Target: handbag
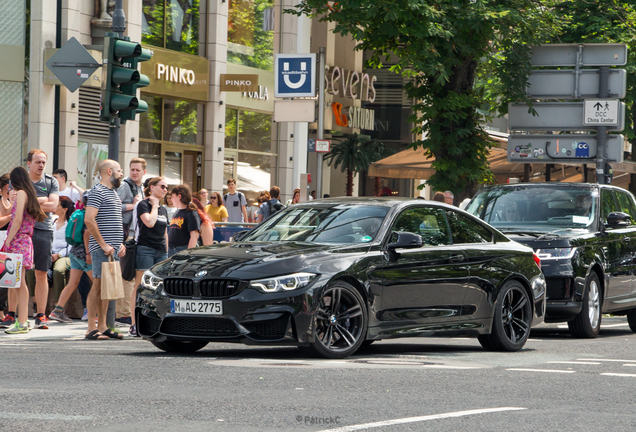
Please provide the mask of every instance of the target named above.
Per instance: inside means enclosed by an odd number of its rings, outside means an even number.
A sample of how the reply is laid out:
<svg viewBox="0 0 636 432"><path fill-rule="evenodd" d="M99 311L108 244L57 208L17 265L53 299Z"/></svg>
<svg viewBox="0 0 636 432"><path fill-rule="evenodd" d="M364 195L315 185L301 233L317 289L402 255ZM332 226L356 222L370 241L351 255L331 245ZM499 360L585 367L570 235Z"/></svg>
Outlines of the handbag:
<svg viewBox="0 0 636 432"><path fill-rule="evenodd" d="M109 255L109 262L102 262L101 293L101 300L114 300L125 297L124 296L122 273L119 261L115 261L111 255Z"/></svg>
<svg viewBox="0 0 636 432"><path fill-rule="evenodd" d="M126 254L121 258L122 266L121 264L122 273L121 273L123 280L130 281L134 281L136 273L136 253L137 243L134 237L125 240L124 245L126 249Z"/></svg>
<svg viewBox="0 0 636 432"><path fill-rule="evenodd" d="M21 284L22 271L23 255L3 252L0 252L0 288L19 288Z"/></svg>

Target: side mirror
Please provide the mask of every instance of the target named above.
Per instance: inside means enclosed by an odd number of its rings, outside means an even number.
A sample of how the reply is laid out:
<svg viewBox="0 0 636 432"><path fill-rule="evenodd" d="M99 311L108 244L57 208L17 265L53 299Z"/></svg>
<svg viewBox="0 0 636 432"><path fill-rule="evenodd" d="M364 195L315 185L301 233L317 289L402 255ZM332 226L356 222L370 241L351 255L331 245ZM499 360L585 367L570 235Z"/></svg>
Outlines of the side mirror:
<svg viewBox="0 0 636 432"><path fill-rule="evenodd" d="M243 230L245 231L241 231L235 234L232 239L233 242L239 241L247 235L250 231L251 230Z"/></svg>
<svg viewBox="0 0 636 432"><path fill-rule="evenodd" d="M412 233L406 232L393 232L391 236L397 235L395 242L389 244L388 247L389 250L402 249L413 248L417 248L421 247L423 243L421 236Z"/></svg>
<svg viewBox="0 0 636 432"><path fill-rule="evenodd" d="M615 227L628 226L631 224L631 218L629 214L622 212L613 212L608 215L607 220L607 226L611 227Z"/></svg>

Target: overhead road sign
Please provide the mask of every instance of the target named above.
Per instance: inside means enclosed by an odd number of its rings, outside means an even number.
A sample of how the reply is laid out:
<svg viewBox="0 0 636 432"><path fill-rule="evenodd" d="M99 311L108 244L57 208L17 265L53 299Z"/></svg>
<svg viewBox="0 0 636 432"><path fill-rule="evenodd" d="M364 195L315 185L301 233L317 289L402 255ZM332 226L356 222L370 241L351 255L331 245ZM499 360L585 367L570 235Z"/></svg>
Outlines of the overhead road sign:
<svg viewBox="0 0 636 432"><path fill-rule="evenodd" d="M578 90L576 87L576 70L533 70L528 79L527 93L531 98L542 99L574 99L593 98L598 97L599 89L599 69L581 69L579 72L579 77ZM609 97L620 99L626 97L626 71L623 69L609 69L609 81L608 85Z"/></svg>
<svg viewBox="0 0 636 432"><path fill-rule="evenodd" d="M585 125L583 120L585 115L584 102L543 102L532 104L538 115L534 116L528 112L529 108L526 104L509 104L508 117L509 130L526 131L572 131L595 130L599 126L606 126L604 125L594 124L594 126ZM624 130L624 120L625 104L622 102L618 102L618 125L607 125L609 131L614 131L619 132ZM613 100L602 100L609 102Z"/></svg>
<svg viewBox="0 0 636 432"><path fill-rule="evenodd" d="M531 62L532 66L568 66L573 67L577 66L577 56L579 57L578 66L584 67L589 66L621 66L626 64L627 60L627 45L619 43L615 44L605 43L593 43L589 44L550 44L531 47Z"/></svg>
<svg viewBox="0 0 636 432"><path fill-rule="evenodd" d="M316 97L316 54L276 54L274 67L275 77L275 97L291 98L292 97Z"/></svg>
<svg viewBox="0 0 636 432"><path fill-rule="evenodd" d="M620 116L619 110L620 102L617 100L593 99L588 99L584 101L584 125L593 126L617 126L620 120L619 116Z"/></svg>
<svg viewBox="0 0 636 432"><path fill-rule="evenodd" d="M92 56L81 44L76 38L72 37L47 62L46 65L49 69L70 92L74 92L98 69L102 66Z"/></svg>
<svg viewBox="0 0 636 432"><path fill-rule="evenodd" d="M598 143L596 135L572 134L547 134L545 135L509 135L507 147L508 151L507 157L509 162L536 163L585 164L594 164L597 156ZM610 162L623 162L624 146L624 135L608 135L606 160Z"/></svg>

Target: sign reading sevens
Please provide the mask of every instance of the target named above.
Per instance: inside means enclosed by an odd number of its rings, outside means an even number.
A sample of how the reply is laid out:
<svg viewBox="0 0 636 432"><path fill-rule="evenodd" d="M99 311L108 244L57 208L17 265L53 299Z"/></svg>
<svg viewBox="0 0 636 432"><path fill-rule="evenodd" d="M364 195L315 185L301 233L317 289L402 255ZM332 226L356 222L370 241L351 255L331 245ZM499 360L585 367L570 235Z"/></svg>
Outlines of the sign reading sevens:
<svg viewBox="0 0 636 432"><path fill-rule="evenodd" d="M316 54L276 54L275 59L275 97L289 98L294 97L316 97Z"/></svg>

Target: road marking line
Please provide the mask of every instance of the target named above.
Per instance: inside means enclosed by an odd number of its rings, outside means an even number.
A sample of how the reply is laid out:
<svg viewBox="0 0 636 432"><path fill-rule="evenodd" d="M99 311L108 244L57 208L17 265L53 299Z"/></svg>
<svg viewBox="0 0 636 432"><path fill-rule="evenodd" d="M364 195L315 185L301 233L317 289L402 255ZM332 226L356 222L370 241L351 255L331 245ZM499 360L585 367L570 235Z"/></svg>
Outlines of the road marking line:
<svg viewBox="0 0 636 432"><path fill-rule="evenodd" d="M425 368L438 369L458 369L462 370L463 369L482 369L479 367L475 367L459 366L439 365L422 365L421 367Z"/></svg>
<svg viewBox="0 0 636 432"><path fill-rule="evenodd" d="M0 418L8 419L27 420L42 420L65 421L85 421L92 420L95 418L92 416L64 415L58 414L42 414L22 413L18 413L0 412Z"/></svg>
<svg viewBox="0 0 636 432"><path fill-rule="evenodd" d="M616 373L601 373L600 375L608 376L627 377L636 377L636 374L632 374Z"/></svg>
<svg viewBox="0 0 636 432"><path fill-rule="evenodd" d="M347 426L331 429L326 429L318 432L348 432L381 427L402 424L419 422L449 418L453 418L487 413L508 411L525 410L528 408L512 407L502 407L500 408L495 408L471 410L432 415L406 418L390 420Z"/></svg>
<svg viewBox="0 0 636 432"><path fill-rule="evenodd" d="M632 360L612 359L593 359L582 358L576 360L583 361L588 361L607 362L615 362L632 363L636 363L636 360Z"/></svg>
<svg viewBox="0 0 636 432"><path fill-rule="evenodd" d="M630 364L623 364L623 366L630 367L636 367L636 364L632 364L634 363Z"/></svg>
<svg viewBox="0 0 636 432"><path fill-rule="evenodd" d="M599 365L602 363L598 362L592 362L574 361L549 361L548 364L568 364L587 365Z"/></svg>
<svg viewBox="0 0 636 432"><path fill-rule="evenodd" d="M505 370L510 371L521 371L536 372L557 373L575 373L576 371L555 370L538 369L522 368L510 368Z"/></svg>
<svg viewBox="0 0 636 432"><path fill-rule="evenodd" d="M606 325L602 324L601 328L607 328L620 327L627 326L630 324L626 323L622 323L620 324L616 324Z"/></svg>

